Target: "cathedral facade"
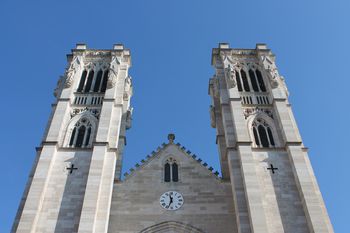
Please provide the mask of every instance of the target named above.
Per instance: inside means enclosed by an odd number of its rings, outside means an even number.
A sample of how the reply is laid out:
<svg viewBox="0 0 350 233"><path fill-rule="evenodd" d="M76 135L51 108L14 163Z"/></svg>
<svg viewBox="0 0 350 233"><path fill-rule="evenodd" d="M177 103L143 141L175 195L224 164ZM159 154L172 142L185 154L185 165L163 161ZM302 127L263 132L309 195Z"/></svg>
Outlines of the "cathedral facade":
<svg viewBox="0 0 350 233"><path fill-rule="evenodd" d="M274 54L263 44L257 44L255 49L234 49L224 42L212 50L212 65L215 71L209 82L209 94L211 98L210 112L211 126L216 128L216 142L220 159L221 175L190 151L177 142L174 134L169 134L167 140L127 173L121 175L123 152L126 141L126 130L131 127L132 113L130 102L132 95L132 80L128 73L131 63L130 51L120 44L115 44L111 50L88 49L85 44L78 44L67 57L68 65L54 92L56 99L42 142L37 149L37 154L11 232L24 233L168 233L332 233L333 229L305 148L302 141L288 98L289 93L283 78L276 67Z"/></svg>

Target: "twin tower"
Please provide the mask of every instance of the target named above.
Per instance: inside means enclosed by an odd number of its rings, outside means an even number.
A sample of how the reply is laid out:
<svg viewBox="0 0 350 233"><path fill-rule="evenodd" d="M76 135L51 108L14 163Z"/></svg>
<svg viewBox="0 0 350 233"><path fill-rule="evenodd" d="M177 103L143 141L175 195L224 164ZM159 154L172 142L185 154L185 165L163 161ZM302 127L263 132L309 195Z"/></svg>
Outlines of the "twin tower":
<svg viewBox="0 0 350 233"><path fill-rule="evenodd" d="M288 92L284 79L278 72L273 53L263 44L257 44L255 49L231 49L227 43L222 43L212 50L212 62L215 72L209 83L211 127L216 128L218 149L221 166L221 177L207 168L207 164L179 144L174 142L175 135L169 134L169 142L160 146L129 174L121 180L121 171L123 151L126 140L125 131L131 127L132 109L129 104L132 93L132 80L128 73L131 63L130 51L119 43L109 50L88 49L85 44L78 44L67 57L68 65L64 74L58 81L54 94L56 98L41 145L37 149L37 154L11 232L26 233L122 233L143 232L254 233L328 233L333 231L322 197L288 100Z"/></svg>

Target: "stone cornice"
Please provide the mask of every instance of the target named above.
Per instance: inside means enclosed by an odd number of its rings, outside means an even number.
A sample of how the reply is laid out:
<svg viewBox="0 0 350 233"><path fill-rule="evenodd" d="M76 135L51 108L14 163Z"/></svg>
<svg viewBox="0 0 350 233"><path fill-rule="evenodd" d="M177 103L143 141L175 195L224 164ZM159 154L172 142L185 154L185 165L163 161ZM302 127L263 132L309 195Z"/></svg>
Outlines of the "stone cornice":
<svg viewBox="0 0 350 233"><path fill-rule="evenodd" d="M131 55L130 50L126 48L121 44L117 44L113 45L113 49L95 49L87 48L87 44L77 44L75 48L71 50L71 54L67 54L67 58L68 62L70 62L74 56L81 56L87 58L111 58L116 56L122 58L122 63L123 63L127 64L130 68L131 64Z"/></svg>

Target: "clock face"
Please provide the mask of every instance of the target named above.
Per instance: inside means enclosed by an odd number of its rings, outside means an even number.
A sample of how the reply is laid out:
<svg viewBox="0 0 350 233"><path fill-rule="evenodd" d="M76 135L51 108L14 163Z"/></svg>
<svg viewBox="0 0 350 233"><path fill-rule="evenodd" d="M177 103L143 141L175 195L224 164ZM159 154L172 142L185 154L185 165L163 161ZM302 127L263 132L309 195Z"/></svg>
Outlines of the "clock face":
<svg viewBox="0 0 350 233"><path fill-rule="evenodd" d="M183 204L184 203L184 199L182 195L179 193L175 191L168 191L164 193L163 193L160 198L160 204L164 209L169 210L176 210L180 208Z"/></svg>

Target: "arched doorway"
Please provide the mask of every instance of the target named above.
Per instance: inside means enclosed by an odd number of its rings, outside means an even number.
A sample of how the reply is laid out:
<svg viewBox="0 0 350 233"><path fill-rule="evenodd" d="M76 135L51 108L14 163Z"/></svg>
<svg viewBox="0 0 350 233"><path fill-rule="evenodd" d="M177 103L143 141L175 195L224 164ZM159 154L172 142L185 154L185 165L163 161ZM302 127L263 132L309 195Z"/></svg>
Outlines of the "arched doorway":
<svg viewBox="0 0 350 233"><path fill-rule="evenodd" d="M188 224L186 224L179 222L172 221L168 221L166 222L160 223L146 228L139 233L205 233L200 230Z"/></svg>

